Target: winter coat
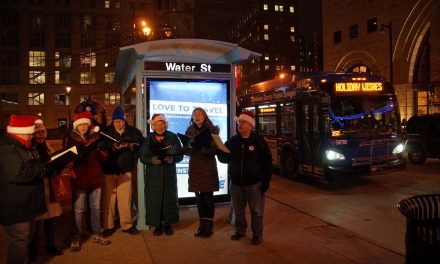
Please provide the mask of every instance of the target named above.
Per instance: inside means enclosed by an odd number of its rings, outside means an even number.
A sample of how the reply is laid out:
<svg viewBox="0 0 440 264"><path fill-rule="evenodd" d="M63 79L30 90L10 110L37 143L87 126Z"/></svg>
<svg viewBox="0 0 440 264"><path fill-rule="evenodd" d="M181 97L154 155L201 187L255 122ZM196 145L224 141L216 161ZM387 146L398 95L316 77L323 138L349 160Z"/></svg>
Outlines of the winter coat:
<svg viewBox="0 0 440 264"><path fill-rule="evenodd" d="M193 148L189 154L189 169L188 174L189 176L188 181L189 185L188 190L190 192L213 192L219 190L219 181L217 168L217 164L215 156L217 147L212 139L207 145L203 145L200 147ZM204 125L200 128L194 124L187 128L185 135L194 138L200 133L207 129L209 130L211 134L219 134L219 128L216 126L207 127Z"/></svg>
<svg viewBox="0 0 440 264"><path fill-rule="evenodd" d="M69 148L75 145L78 149L80 157L74 161L71 167L71 183L72 191L84 191L93 190L97 188L102 187L105 181L104 175L102 172L101 165L108 156L108 152L98 149L98 144L100 140L99 134L91 132L82 137L76 130L73 130L66 139L65 148Z"/></svg>
<svg viewBox="0 0 440 264"><path fill-rule="evenodd" d="M154 132L149 134L140 149L139 154L140 161L146 165L145 186L146 224L158 227L161 223L161 211L163 211L163 220L166 225L171 225L179 221L178 195L176 168L176 163L183 159L181 143L173 132L165 131L164 138L161 143L157 142ZM173 163L164 163L157 165L153 165L151 159L155 156L162 156L159 150L168 146L172 146L163 154L173 156Z"/></svg>
<svg viewBox="0 0 440 264"><path fill-rule="evenodd" d="M266 142L261 136L251 133L250 137L246 139L241 137L239 134L235 135L225 142L226 147L230 150L230 154L223 153L218 153L218 157L221 162L229 163L229 174L232 184L240 186L247 186L255 184L262 181L265 184L269 184L271 177L271 173L272 159L270 151Z"/></svg>
<svg viewBox="0 0 440 264"><path fill-rule="evenodd" d="M15 139L8 134L4 134L0 136L0 224L4 225L8 225L31 220L45 212L46 210L44 199L43 177L47 172L41 163L31 155L31 152Z"/></svg>
<svg viewBox="0 0 440 264"><path fill-rule="evenodd" d="M110 175L115 175L134 170L137 161L138 155L139 146L144 142L144 138L140 130L134 127L130 126L126 124L124 131L121 135L117 132L113 125L108 126L105 133L115 139L119 142L130 143L135 143L134 147L131 151L129 148L123 148L116 150L112 148L114 141L103 136L102 138L105 143L105 149L109 151L109 156L107 160L103 163L102 168L104 173Z"/></svg>

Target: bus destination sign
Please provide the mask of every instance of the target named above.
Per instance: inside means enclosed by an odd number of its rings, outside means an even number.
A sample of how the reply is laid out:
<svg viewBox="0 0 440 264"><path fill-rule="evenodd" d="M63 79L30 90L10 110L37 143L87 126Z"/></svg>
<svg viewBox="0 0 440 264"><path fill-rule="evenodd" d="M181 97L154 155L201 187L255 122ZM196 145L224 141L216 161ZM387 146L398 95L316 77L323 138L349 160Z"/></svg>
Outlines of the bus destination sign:
<svg viewBox="0 0 440 264"><path fill-rule="evenodd" d="M377 82L346 82L342 83L335 83L335 92L338 93L352 93L371 92L378 92L383 91L383 83Z"/></svg>

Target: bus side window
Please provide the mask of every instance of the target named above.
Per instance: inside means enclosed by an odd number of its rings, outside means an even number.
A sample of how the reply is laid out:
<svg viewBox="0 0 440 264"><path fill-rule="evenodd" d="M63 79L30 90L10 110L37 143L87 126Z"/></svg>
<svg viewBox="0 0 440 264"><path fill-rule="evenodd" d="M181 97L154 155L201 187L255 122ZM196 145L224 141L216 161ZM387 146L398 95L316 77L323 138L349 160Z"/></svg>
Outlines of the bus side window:
<svg viewBox="0 0 440 264"><path fill-rule="evenodd" d="M282 105L280 108L280 112L281 118L280 123L281 121L281 136L291 137L295 137L296 135L296 126L295 109L295 105L291 103L291 104Z"/></svg>

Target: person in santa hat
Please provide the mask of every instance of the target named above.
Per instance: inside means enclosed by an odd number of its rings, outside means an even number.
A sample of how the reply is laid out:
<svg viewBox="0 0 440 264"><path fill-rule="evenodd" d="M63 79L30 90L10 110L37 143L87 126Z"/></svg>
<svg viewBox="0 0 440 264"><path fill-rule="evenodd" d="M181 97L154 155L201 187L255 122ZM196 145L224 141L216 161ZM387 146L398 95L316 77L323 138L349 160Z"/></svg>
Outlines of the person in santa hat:
<svg viewBox="0 0 440 264"><path fill-rule="evenodd" d="M35 128L35 117L31 116L12 114L5 133L0 136L0 224L2 225L8 240L7 263L29 263L29 245L33 235L34 228L36 217L42 214L46 211L44 196L44 190L43 177L50 173L42 164L38 159L33 156L30 150L31 142Z"/></svg>
<svg viewBox="0 0 440 264"><path fill-rule="evenodd" d="M219 127L214 125L203 108L198 107L193 110L190 123L184 135L194 139L189 150L185 149L185 154L189 156L188 187L188 191L195 193L199 217L199 226L194 235L197 237L210 237L213 233L214 216L215 212L215 206L213 193L219 190L219 181L216 158L215 158L217 147L212 139L211 134L219 135Z"/></svg>
<svg viewBox="0 0 440 264"><path fill-rule="evenodd" d="M115 230L115 207L117 203L120 225L123 232L132 235L137 235L139 232L135 225L131 211L132 205L132 171L136 168L139 146L143 143L144 139L141 131L135 127L128 125L125 119L125 114L119 104L115 109L112 115L112 124L108 126L104 133L110 137L104 136L105 143L105 147L109 152L109 157L102 166L103 171L105 175L105 184L103 190L102 204L104 236L108 238Z"/></svg>
<svg viewBox="0 0 440 264"><path fill-rule="evenodd" d="M235 119L238 123L238 133L225 142L225 146L230 150L230 153L225 153L219 150L217 154L220 162L229 163L229 172L231 183L230 189L233 208L236 217L235 224L235 233L231 236L231 240L239 240L245 236L247 226L246 215L246 206L248 203L251 214L251 228L253 235L251 242L254 246L262 243L263 227L263 219L265 199L265 193L268 189L270 184L272 159L270 151L264 138L254 133L252 130L255 126L255 119L252 112L246 111L239 114Z"/></svg>
<svg viewBox="0 0 440 264"><path fill-rule="evenodd" d="M166 235L173 235L173 230L172 225L179 221L178 194L176 168L176 163L180 162L183 158L181 145L177 135L167 130L168 123L164 115L160 114L154 114L148 122L153 130L147 137L140 149L139 157L141 162L147 165L147 172L145 176L146 224L154 227L153 236L160 236L164 231Z"/></svg>
<svg viewBox="0 0 440 264"><path fill-rule="evenodd" d="M76 226L75 234L71 243L71 251L79 251L81 248L81 243L85 233L83 221L83 217L86 210L87 199L90 204L91 227L93 232L92 241L105 245L111 244L109 239L103 238L101 224L101 195L102 187L105 181L104 174L102 173L101 166L108 156L108 152L100 149L99 144L100 140L99 127L91 129L92 121L92 116L90 112L86 112L78 113L74 115L73 129L65 140L64 145L65 148L76 146L79 151L80 157L69 165L70 171L72 192L74 205L74 215Z"/></svg>

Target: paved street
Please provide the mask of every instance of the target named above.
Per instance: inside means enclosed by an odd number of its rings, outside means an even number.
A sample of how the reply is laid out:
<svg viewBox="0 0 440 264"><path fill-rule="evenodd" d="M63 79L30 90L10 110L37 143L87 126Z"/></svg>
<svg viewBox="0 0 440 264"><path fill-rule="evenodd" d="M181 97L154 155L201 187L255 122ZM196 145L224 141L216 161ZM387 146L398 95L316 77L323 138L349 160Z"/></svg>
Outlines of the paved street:
<svg viewBox="0 0 440 264"><path fill-rule="evenodd" d="M64 255L56 258L39 258L38 263L118 263L123 261L129 263L193 263L202 261L206 263L384 263L404 263L404 244L405 218L397 211L396 204L403 198L418 194L433 192L440 193L439 160L429 160L427 164L420 166L408 165L407 170L383 175L374 175L337 184L328 185L310 180L303 182L294 182L275 175L270 189L267 195L264 241L260 246L250 245L250 234L240 241L231 241L229 237L233 231L233 227L229 223L229 203L217 204L215 232L211 238L207 239L194 238L193 234L196 228L197 213L194 207L181 207L181 222L176 227L175 236L152 237L152 230L146 230L137 236L130 236L118 230L112 237L112 244L108 246L100 246L90 241L86 242L80 252L70 252L67 248ZM60 227L59 244L68 247L69 214L65 214L59 220ZM6 245L2 231L0 231L0 263L5 263Z"/></svg>

